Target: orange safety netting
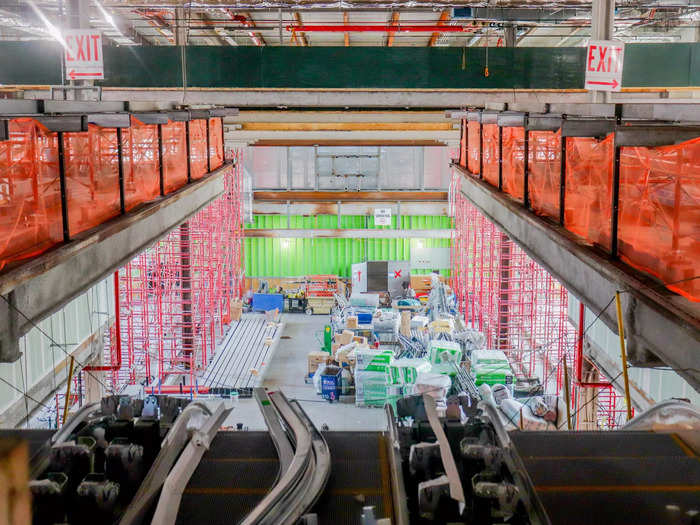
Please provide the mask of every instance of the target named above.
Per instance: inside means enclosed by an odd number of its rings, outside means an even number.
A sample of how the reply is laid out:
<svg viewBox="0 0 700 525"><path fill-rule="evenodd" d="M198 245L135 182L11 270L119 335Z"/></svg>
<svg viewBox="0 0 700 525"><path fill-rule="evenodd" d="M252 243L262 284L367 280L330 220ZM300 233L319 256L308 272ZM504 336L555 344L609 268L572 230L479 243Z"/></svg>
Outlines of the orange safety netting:
<svg viewBox="0 0 700 525"><path fill-rule="evenodd" d="M614 133L602 140L585 137L567 137L566 150L565 207L564 225L566 229L582 237L589 243L598 245L610 249L611 231L612 191L614 168Z"/></svg>
<svg viewBox="0 0 700 525"><path fill-rule="evenodd" d="M190 138L190 175L192 180L201 179L207 172L207 144L206 121L202 119L196 119L189 122Z"/></svg>
<svg viewBox="0 0 700 525"><path fill-rule="evenodd" d="M0 268L11 262L35 256L63 241L59 174L57 134L50 132L35 120L26 117L8 121L9 140L0 142Z"/></svg>
<svg viewBox="0 0 700 525"><path fill-rule="evenodd" d="M119 164L117 132L113 129L89 125L88 132L64 133L64 149L67 207L68 212L69 230L71 236L94 227L120 214Z"/></svg>
<svg viewBox="0 0 700 525"><path fill-rule="evenodd" d="M150 201L160 196L159 150L157 125L145 124L132 117L131 122L131 127L122 131L122 145L125 203L125 207L127 211L142 203Z"/></svg>
<svg viewBox="0 0 700 525"><path fill-rule="evenodd" d="M499 128L497 124L484 124L482 133L483 147L482 153L483 155L483 173L482 175L484 180L493 186L499 187Z"/></svg>
<svg viewBox="0 0 700 525"><path fill-rule="evenodd" d="M222 128L222 118L209 118L209 132L210 154L210 165L211 171L218 168L223 164L224 158Z"/></svg>
<svg viewBox="0 0 700 525"><path fill-rule="evenodd" d="M163 166L164 193L167 194L179 189L187 183L187 150L186 127L185 122L175 122L171 121L167 124L161 126L162 138L163 156L162 160Z"/></svg>
<svg viewBox="0 0 700 525"><path fill-rule="evenodd" d="M524 147L525 131L523 127L502 127L502 190L521 202L524 200Z"/></svg>
<svg viewBox="0 0 700 525"><path fill-rule="evenodd" d="M529 131L528 172L528 185L529 201L534 212L540 215L547 216L558 219L559 215L561 162L561 131L554 132L550 131Z"/></svg>
<svg viewBox="0 0 700 525"><path fill-rule="evenodd" d="M632 266L656 276L666 283L668 288L695 302L700 302L700 279L692 279L700 274L700 137L678 145L652 148L636 147L621 148L620 164L619 225L618 229L619 253L623 260Z"/></svg>
<svg viewBox="0 0 700 525"><path fill-rule="evenodd" d="M461 129L460 148L459 165L465 168L467 167L467 123L466 119L461 119Z"/></svg>
<svg viewBox="0 0 700 525"><path fill-rule="evenodd" d="M481 146L480 131L481 123L474 121L469 121L467 125L468 131L467 130L468 140L468 150L467 169L473 174L480 174L480 150Z"/></svg>

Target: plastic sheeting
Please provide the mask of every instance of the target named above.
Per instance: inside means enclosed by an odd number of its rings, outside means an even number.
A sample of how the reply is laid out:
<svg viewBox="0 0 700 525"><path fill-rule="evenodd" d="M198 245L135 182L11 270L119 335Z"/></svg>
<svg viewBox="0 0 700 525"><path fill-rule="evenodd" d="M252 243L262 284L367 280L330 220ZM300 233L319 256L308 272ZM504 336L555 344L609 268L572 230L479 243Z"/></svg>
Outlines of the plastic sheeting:
<svg viewBox="0 0 700 525"><path fill-rule="evenodd" d="M628 264L657 277L667 284L668 288L695 302L700 302L700 279L690 279L700 275L700 137L678 145L653 148L622 148L620 159L619 240L619 255Z"/></svg>
<svg viewBox="0 0 700 525"><path fill-rule="evenodd" d="M144 124L132 116L131 121L131 127L122 131L122 146L125 200L125 207L127 211L132 209L138 205L156 199L160 194L159 150L157 125Z"/></svg>
<svg viewBox="0 0 700 525"><path fill-rule="evenodd" d="M223 164L224 158L224 154L222 130L222 118L209 118L209 133L210 155L210 167L212 171L218 168Z"/></svg>
<svg viewBox="0 0 700 525"><path fill-rule="evenodd" d="M614 166L614 133L602 140L585 137L567 137L566 150L565 205L564 225L566 229L584 238L587 242L610 249L611 229L612 193Z"/></svg>
<svg viewBox="0 0 700 525"><path fill-rule="evenodd" d="M528 185L529 201L534 212L541 215L559 219L561 159L561 132L543 131L529 131L528 172Z"/></svg>
<svg viewBox="0 0 700 525"><path fill-rule="evenodd" d="M468 129L467 136L468 143L467 144L468 153L467 164L467 169L473 174L480 174L480 152L481 144L480 133L481 123L474 121L469 121L467 124Z"/></svg>
<svg viewBox="0 0 700 525"><path fill-rule="evenodd" d="M462 119L461 124L460 146L459 165L465 168L467 167L467 158L468 154L467 149L467 132L468 128L466 119Z"/></svg>
<svg viewBox="0 0 700 525"><path fill-rule="evenodd" d="M493 186L499 187L499 165L500 161L499 154L499 126L496 124L485 124L482 131L483 149L482 153L483 155L482 167L483 171L482 175L484 180Z"/></svg>
<svg viewBox="0 0 700 525"><path fill-rule="evenodd" d="M163 151L163 179L164 193L167 194L179 189L187 183L187 157L186 126L184 122L171 122L161 127Z"/></svg>
<svg viewBox="0 0 700 525"><path fill-rule="evenodd" d="M189 122L190 140L190 176L191 180L196 180L202 178L208 172L207 159L207 139L206 120L200 119L196 119Z"/></svg>
<svg viewBox="0 0 700 525"><path fill-rule="evenodd" d="M502 127L502 190L507 193L522 203L524 198L524 165L525 131L523 127Z"/></svg>
<svg viewBox="0 0 700 525"><path fill-rule="evenodd" d="M0 142L0 268L11 262L34 256L61 242L63 238L60 196L57 135L48 131L36 121L26 118L8 121L9 140Z"/></svg>
<svg viewBox="0 0 700 525"><path fill-rule="evenodd" d="M63 135L67 202L69 230L71 236L92 228L120 214L119 164L117 130L90 125L87 132L66 133Z"/></svg>

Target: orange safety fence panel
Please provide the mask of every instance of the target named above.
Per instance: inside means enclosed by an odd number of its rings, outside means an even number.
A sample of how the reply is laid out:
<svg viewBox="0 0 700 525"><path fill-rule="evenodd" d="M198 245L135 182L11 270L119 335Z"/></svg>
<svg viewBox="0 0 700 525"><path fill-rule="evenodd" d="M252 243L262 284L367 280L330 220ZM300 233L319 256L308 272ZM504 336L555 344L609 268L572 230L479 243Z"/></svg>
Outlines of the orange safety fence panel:
<svg viewBox="0 0 700 525"><path fill-rule="evenodd" d="M122 131L122 146L124 181L125 205L127 211L142 203L152 201L160 195L159 150L157 125L145 124L132 117L131 122L131 127Z"/></svg>
<svg viewBox="0 0 700 525"><path fill-rule="evenodd" d="M567 137L566 150L565 207L564 225L566 229L580 236L590 243L610 249L611 230L612 193L614 166L614 133L602 140L585 137Z"/></svg>
<svg viewBox="0 0 700 525"><path fill-rule="evenodd" d="M468 144L468 152L467 169L473 174L480 174L480 150L481 146L480 131L481 123L474 121L468 121L467 125L468 131L467 130Z"/></svg>
<svg viewBox="0 0 700 525"><path fill-rule="evenodd" d="M189 122L190 138L190 175L192 180L201 179L207 172L207 144L206 121L202 119L196 119Z"/></svg>
<svg viewBox="0 0 700 525"><path fill-rule="evenodd" d="M171 121L161 127L163 151L163 165L164 193L167 194L176 190L187 184L187 149L186 126L185 122L175 122Z"/></svg>
<svg viewBox="0 0 700 525"><path fill-rule="evenodd" d="M12 262L37 255L62 242L63 238L59 174L57 134L50 132L35 120L26 117L8 121L9 140L0 141L0 268Z"/></svg>
<svg viewBox="0 0 700 525"><path fill-rule="evenodd" d="M523 127L502 127L502 190L521 202L524 200L524 167L525 131Z"/></svg>
<svg viewBox="0 0 700 525"><path fill-rule="evenodd" d="M222 128L222 118L209 118L209 132L210 154L210 164L211 170L217 169L222 165L224 160Z"/></svg>
<svg viewBox="0 0 700 525"><path fill-rule="evenodd" d="M529 131L528 172L528 186L529 200L532 208L535 213L557 219L559 218L560 189L561 157L561 131L554 132L550 131Z"/></svg>
<svg viewBox="0 0 700 525"><path fill-rule="evenodd" d="M102 128L90 124L87 132L64 133L64 149L67 207L68 212L69 232L71 236L92 228L120 214L119 164L117 131L112 128Z"/></svg>
<svg viewBox="0 0 700 525"><path fill-rule="evenodd" d="M620 164L619 226L618 233L620 256L627 264L658 277L672 290L695 302L700 302L700 279L692 279L700 274L700 137L677 145L651 148L639 147L625 147L621 149Z"/></svg>
<svg viewBox="0 0 700 525"><path fill-rule="evenodd" d="M461 129L460 148L459 165L465 168L467 167L467 154L468 156L467 147L467 123L466 119L461 119Z"/></svg>
<svg viewBox="0 0 700 525"><path fill-rule="evenodd" d="M499 128L497 124L484 124L482 132L483 147L482 152L483 157L482 166L483 172L482 176L484 180L493 186L499 187Z"/></svg>

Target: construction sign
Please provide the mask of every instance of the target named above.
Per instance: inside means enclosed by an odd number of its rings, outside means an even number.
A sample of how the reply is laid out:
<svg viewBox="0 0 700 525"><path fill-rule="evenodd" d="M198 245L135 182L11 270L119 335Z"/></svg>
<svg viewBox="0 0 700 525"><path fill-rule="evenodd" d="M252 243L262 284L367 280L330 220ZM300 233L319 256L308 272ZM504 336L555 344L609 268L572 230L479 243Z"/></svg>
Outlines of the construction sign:
<svg viewBox="0 0 700 525"><path fill-rule="evenodd" d="M622 82L624 51L624 43L617 41L595 41L591 40L588 45L586 57L585 88L589 90L604 91L620 91Z"/></svg>
<svg viewBox="0 0 700 525"><path fill-rule="evenodd" d="M81 30L77 29L67 29L64 34L64 39L66 44L64 56L65 68L65 76L67 80L91 80L104 79L104 72L102 42L101 32L90 29Z"/></svg>

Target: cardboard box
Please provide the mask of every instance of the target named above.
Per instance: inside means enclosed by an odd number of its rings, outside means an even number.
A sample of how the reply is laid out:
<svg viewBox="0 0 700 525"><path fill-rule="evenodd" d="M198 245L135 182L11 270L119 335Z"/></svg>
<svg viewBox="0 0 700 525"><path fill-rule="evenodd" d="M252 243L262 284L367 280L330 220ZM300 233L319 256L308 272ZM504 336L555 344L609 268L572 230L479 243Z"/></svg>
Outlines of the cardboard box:
<svg viewBox="0 0 700 525"><path fill-rule="evenodd" d="M346 322L346 327L349 328L358 328L358 317L356 316L348 316Z"/></svg>
<svg viewBox="0 0 700 525"><path fill-rule="evenodd" d="M330 356L325 352L313 351L307 354L308 368L308 373L311 374L315 373L318 368L320 364L325 364Z"/></svg>
<svg viewBox="0 0 700 525"><path fill-rule="evenodd" d="M353 332L348 330L344 330L344 331L340 333L335 335L335 341L341 344L341 345L345 345L348 344L353 341L354 334Z"/></svg>
<svg viewBox="0 0 700 525"><path fill-rule="evenodd" d="M230 305L230 317L232 321L240 321L242 316L243 307L242 300L238 299L239 300L233 300Z"/></svg>
<svg viewBox="0 0 700 525"><path fill-rule="evenodd" d="M334 357L337 355L337 350L342 346L340 343L336 342L334 342L331 347L332 351L333 352L331 352Z"/></svg>
<svg viewBox="0 0 700 525"><path fill-rule="evenodd" d="M357 336L353 337L352 341L357 343L360 345L367 345L367 338L363 336Z"/></svg>
<svg viewBox="0 0 700 525"><path fill-rule="evenodd" d="M411 311L402 311L401 316L399 332L403 335L410 338L411 336Z"/></svg>

